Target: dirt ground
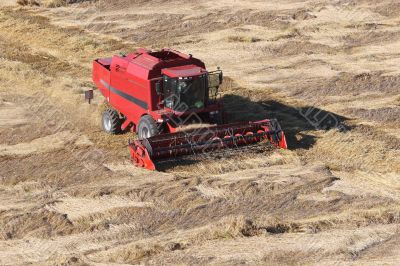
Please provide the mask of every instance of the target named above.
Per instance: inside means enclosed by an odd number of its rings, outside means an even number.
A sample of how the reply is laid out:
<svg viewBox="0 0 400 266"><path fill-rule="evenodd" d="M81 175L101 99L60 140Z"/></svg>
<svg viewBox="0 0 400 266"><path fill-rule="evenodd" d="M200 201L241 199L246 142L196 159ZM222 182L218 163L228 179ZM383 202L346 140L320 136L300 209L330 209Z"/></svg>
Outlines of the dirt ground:
<svg viewBox="0 0 400 266"><path fill-rule="evenodd" d="M14 1L1 1L0 14L0 192L0 265L129 265L133 264L290 265L400 265L400 22L398 1L348 0L327 1L309 0L256 1L244 0L196 1L134 0L65 1L61 0L26 1L26 6L16 6ZM249 120L268 117L277 117L287 135L289 150L277 150L257 155L242 153L232 157L178 165L156 173L136 168L130 163L127 142L132 135L107 136L100 129L101 96L95 91L95 102L89 106L83 99L83 91L91 87L91 61L95 58L131 51L138 47L160 48L171 47L192 54L204 60L209 69L222 68L226 77L222 90L222 95L231 120Z"/></svg>

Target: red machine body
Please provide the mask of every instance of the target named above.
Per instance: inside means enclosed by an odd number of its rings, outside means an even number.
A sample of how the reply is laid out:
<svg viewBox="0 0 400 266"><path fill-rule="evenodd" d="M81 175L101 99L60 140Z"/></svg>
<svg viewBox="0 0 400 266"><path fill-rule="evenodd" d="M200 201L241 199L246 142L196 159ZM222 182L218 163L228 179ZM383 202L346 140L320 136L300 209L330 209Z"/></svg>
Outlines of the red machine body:
<svg viewBox="0 0 400 266"><path fill-rule="evenodd" d="M203 62L189 55L170 49L164 49L160 51L151 51L144 49L139 49L134 53L123 56L117 56L93 60L93 81L104 96L111 107L103 115L103 128L107 132L113 134L129 129L138 132L139 139L129 144L132 159L135 164L152 170L156 169L155 162L160 159L179 156L225 148L232 148L268 140L278 147L287 148L284 134L276 120L266 120L255 122L247 122L232 124L223 124L223 103L217 98L218 88L222 81L222 71L218 70L211 72L207 71ZM193 123L198 124L218 124L183 132L177 130L182 126Z"/></svg>
<svg viewBox="0 0 400 266"><path fill-rule="evenodd" d="M162 81L163 74L172 78L193 77L207 74L204 63L190 55L183 54L174 50L164 49L160 51L153 52L143 49L139 49L134 53L124 56L115 56L111 58L96 59L93 63L93 81L107 100L110 105L124 115L124 122L121 129L124 130L129 126L134 131L138 124L141 117L147 114L151 115L156 121L167 125L166 132L174 133L179 126L189 121L188 116L195 114L209 113L222 110L222 103L217 100L206 102L203 108L199 108L194 111L189 108L183 111L175 110L164 105L163 98L156 90L156 84Z"/></svg>

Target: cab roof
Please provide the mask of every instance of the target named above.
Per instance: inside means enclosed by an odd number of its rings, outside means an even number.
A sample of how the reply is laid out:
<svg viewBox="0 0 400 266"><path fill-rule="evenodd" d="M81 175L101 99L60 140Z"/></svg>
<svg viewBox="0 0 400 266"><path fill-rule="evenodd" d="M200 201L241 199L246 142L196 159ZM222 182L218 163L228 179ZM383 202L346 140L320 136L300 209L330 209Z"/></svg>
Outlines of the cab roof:
<svg viewBox="0 0 400 266"><path fill-rule="evenodd" d="M164 74L168 76L173 78L182 77L188 77L201 75L205 73L206 71L205 69L195 65L191 64L191 65L178 66L176 67L166 68L162 69L162 74Z"/></svg>

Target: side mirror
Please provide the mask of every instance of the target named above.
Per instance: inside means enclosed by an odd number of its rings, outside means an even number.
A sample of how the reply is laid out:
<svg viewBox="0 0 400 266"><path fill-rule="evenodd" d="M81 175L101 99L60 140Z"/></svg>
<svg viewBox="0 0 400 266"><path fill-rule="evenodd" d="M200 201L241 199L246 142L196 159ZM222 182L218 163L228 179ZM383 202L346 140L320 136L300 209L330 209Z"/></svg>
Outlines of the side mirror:
<svg viewBox="0 0 400 266"><path fill-rule="evenodd" d="M161 83L160 82L156 82L155 84L155 88L157 95L161 95L162 94Z"/></svg>
<svg viewBox="0 0 400 266"><path fill-rule="evenodd" d="M220 67L218 65L217 70L216 72L219 73L219 83L222 84L223 80L223 73Z"/></svg>

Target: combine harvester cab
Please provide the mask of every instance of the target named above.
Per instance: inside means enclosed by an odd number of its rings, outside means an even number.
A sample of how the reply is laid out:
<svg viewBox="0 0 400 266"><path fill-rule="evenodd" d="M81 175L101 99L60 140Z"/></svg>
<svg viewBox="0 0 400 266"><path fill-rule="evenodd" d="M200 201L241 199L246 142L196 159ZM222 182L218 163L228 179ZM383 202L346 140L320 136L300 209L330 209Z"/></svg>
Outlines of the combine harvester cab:
<svg viewBox="0 0 400 266"><path fill-rule="evenodd" d="M157 162L167 159L192 154L199 154L224 149L241 147L267 141L280 148L287 148L285 136L277 121L273 119L254 122L247 122L228 124L224 124L224 113L222 101L218 96L218 89L223 80L222 71L218 70L210 72L206 70L204 63L198 59L171 49L164 49L160 51L151 51L144 49L139 49L134 53L124 56L115 56L111 58L96 59L93 63L93 80L107 101L109 107L104 112L102 118L102 127L108 134L117 134L129 129L137 133L139 139L129 143L129 149L134 163L138 166L152 170L156 169ZM183 127L198 124L197 128L187 130ZM85 93L86 97L91 100L93 93Z"/></svg>

